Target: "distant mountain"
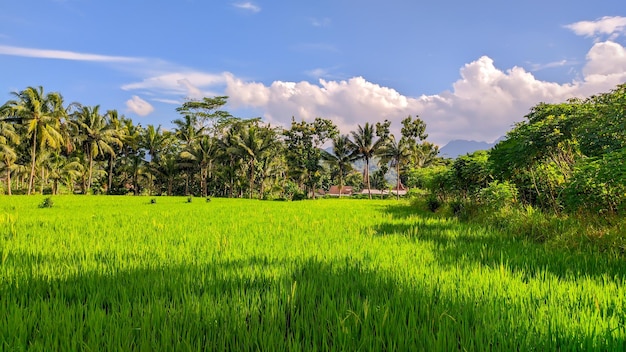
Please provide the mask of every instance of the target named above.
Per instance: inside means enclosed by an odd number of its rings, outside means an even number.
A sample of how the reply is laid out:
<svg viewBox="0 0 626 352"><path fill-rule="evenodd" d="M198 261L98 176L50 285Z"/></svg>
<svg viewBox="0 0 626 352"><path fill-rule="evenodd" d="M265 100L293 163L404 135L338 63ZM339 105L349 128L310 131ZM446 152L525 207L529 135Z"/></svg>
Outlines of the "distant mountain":
<svg viewBox="0 0 626 352"><path fill-rule="evenodd" d="M459 140L453 140L446 144L444 147L440 148L440 156L449 158L453 158L480 150L488 150L504 138L502 137L491 143L481 141Z"/></svg>

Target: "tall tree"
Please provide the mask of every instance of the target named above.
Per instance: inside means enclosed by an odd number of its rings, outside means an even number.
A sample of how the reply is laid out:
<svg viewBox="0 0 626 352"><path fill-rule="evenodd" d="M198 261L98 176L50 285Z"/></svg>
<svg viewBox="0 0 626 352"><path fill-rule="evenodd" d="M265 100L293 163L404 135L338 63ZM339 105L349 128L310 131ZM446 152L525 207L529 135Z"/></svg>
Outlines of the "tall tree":
<svg viewBox="0 0 626 352"><path fill-rule="evenodd" d="M208 195L207 185L207 181L209 177L209 171L216 156L217 150L217 143L214 137L203 135L180 154L181 158L189 160L195 163L200 169L200 183L201 195L204 197Z"/></svg>
<svg viewBox="0 0 626 352"><path fill-rule="evenodd" d="M275 146L276 134L274 130L267 126L260 126L257 120L252 122L247 123L236 137L237 148L233 150L235 154L239 155L246 160L248 170L249 192L249 198L252 198L254 186L254 181L256 170L256 164L262 161L269 156Z"/></svg>
<svg viewBox="0 0 626 352"><path fill-rule="evenodd" d="M344 184L344 180L347 175L352 169L352 162L356 160L359 157L353 151L351 142L348 135L340 135L333 138L332 153L322 149L322 159L336 169L338 173L339 189L339 196L341 197Z"/></svg>
<svg viewBox="0 0 626 352"><path fill-rule="evenodd" d="M60 131L61 119L67 115L67 111L63 105L63 97L58 93L44 93L43 87L39 86L39 88L29 87L19 92L13 92L14 100L10 100L6 104L9 116L16 118L26 125L26 131L27 135L30 139L31 157L31 168L27 194L31 194L33 189L38 150L48 147L55 149L59 147L63 141L63 137Z"/></svg>
<svg viewBox="0 0 626 352"><path fill-rule="evenodd" d="M187 126L191 126L195 125L195 129L206 129L209 134L215 135L222 124L232 118L231 114L221 109L227 102L228 96L217 96L212 98L206 97L199 100L193 99L184 102L181 106L176 109L183 117L186 120L183 120Z"/></svg>
<svg viewBox="0 0 626 352"><path fill-rule="evenodd" d="M108 124L106 118L99 111L99 104L93 107L85 106L81 107L75 114L76 122L79 128L79 133L78 138L86 159L87 172L86 193L91 189L93 175L94 161L97 157L106 154L111 155L115 154L114 146L121 147L122 143L116 131L112 125Z"/></svg>
<svg viewBox="0 0 626 352"><path fill-rule="evenodd" d="M375 140L376 136L374 126L367 123L363 127L359 124L357 131L351 132L352 138L352 147L354 150L354 154L365 161L365 166L363 172L364 177L368 191L369 198L371 199L371 192L369 172L370 161L376 152L380 147L384 141L381 137Z"/></svg>
<svg viewBox="0 0 626 352"><path fill-rule="evenodd" d="M4 121L0 121L0 163L4 164L6 176L6 183L8 196L12 194L11 177L12 167L18 156L17 154L16 147L20 141L19 135L11 123Z"/></svg>
<svg viewBox="0 0 626 352"><path fill-rule="evenodd" d="M291 129L283 131L287 152L286 156L288 165L290 177L302 179L306 187L306 193L312 192L314 198L315 196L315 190L320 178L320 166L321 154L320 147L329 139L331 139L338 134L338 130L332 121L325 119L317 118L311 123L305 121L297 122L292 118Z"/></svg>
<svg viewBox="0 0 626 352"><path fill-rule="evenodd" d="M117 155L122 151L125 135L127 130L124 126L122 122L124 118L119 116L117 110L108 110L105 116L107 123L108 129L112 131L113 136L115 136L121 143L113 145L113 153L109 153L108 168L108 173L107 192L110 194L112 191L114 171L115 163Z"/></svg>

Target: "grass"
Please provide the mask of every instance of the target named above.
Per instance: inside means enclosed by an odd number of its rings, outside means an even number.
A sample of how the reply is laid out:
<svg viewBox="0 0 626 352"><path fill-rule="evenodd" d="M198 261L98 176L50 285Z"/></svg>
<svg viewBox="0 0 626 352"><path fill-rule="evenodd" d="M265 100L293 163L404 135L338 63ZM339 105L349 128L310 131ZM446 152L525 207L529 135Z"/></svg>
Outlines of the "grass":
<svg viewBox="0 0 626 352"><path fill-rule="evenodd" d="M215 198L210 202L189 200L185 197L159 197L155 204L147 197L54 196L52 208L38 208L44 197L13 196L0 199L0 350L427 350L431 351L538 350L624 350L626 346L626 263L623 258L605 253L563 250L418 211L402 201L333 199L298 202L278 202Z"/></svg>

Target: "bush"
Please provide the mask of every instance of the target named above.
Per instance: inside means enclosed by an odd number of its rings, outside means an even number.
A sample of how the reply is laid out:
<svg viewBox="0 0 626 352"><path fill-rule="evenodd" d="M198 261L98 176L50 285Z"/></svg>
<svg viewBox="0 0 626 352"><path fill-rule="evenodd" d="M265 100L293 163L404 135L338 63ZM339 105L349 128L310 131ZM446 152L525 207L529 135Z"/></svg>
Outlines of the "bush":
<svg viewBox="0 0 626 352"><path fill-rule="evenodd" d="M39 208L49 208L53 207L54 203L51 197L47 197L42 201L43 202L39 204Z"/></svg>
<svg viewBox="0 0 626 352"><path fill-rule="evenodd" d="M568 210L599 213L617 214L625 210L626 206L626 168L625 164L626 156L626 148L614 152L608 153L599 158L595 158L583 159L576 164L573 174L565 189L565 203Z"/></svg>
<svg viewBox="0 0 626 352"><path fill-rule="evenodd" d="M479 199L481 204L487 207L489 211L512 207L517 203L517 188L512 184L507 181L503 182L496 181L490 182L487 187L480 190L479 195Z"/></svg>
<svg viewBox="0 0 626 352"><path fill-rule="evenodd" d="M156 204L157 201L156 198L152 198L150 201L151 204Z"/></svg>
<svg viewBox="0 0 626 352"><path fill-rule="evenodd" d="M440 208L442 204L440 200L434 195L432 195L432 194L428 196L426 200L427 209L434 213L435 212Z"/></svg>

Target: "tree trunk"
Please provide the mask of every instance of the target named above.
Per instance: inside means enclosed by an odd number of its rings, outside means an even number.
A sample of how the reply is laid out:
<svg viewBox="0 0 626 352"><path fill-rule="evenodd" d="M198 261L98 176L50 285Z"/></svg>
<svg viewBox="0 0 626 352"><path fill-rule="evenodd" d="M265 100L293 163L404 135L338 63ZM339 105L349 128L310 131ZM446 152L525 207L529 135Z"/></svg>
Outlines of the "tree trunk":
<svg viewBox="0 0 626 352"><path fill-rule="evenodd" d="M28 188L28 193L26 194L30 195L33 187L34 176L35 172L36 152L36 146L37 139L36 137L37 131L36 127L33 133L33 145L31 155L31 170Z"/></svg>
<svg viewBox="0 0 626 352"><path fill-rule="evenodd" d="M399 188L400 182L399 165L399 161L396 166L397 180L396 190L397 200L399 200Z"/></svg>
<svg viewBox="0 0 626 352"><path fill-rule="evenodd" d="M7 174L6 181L8 194L9 196L12 195L11 184L11 176L10 163L6 163L7 167Z"/></svg>
<svg viewBox="0 0 626 352"><path fill-rule="evenodd" d="M87 191L88 193L91 188L92 181L93 163L93 158L90 152L89 159L89 171L87 185Z"/></svg>
<svg viewBox="0 0 626 352"><path fill-rule="evenodd" d="M366 178L366 182L368 190L369 199L372 199L371 193L371 189L369 173L369 158L365 158L366 164L366 168L364 174Z"/></svg>
<svg viewBox="0 0 626 352"><path fill-rule="evenodd" d="M249 199L252 199L253 189L254 168L254 164L252 159L250 166L250 170L249 185Z"/></svg>
<svg viewBox="0 0 626 352"><path fill-rule="evenodd" d="M110 195L112 186L113 170L114 158L114 154L112 154L110 155L109 164L108 185L107 192L108 194L109 192Z"/></svg>

